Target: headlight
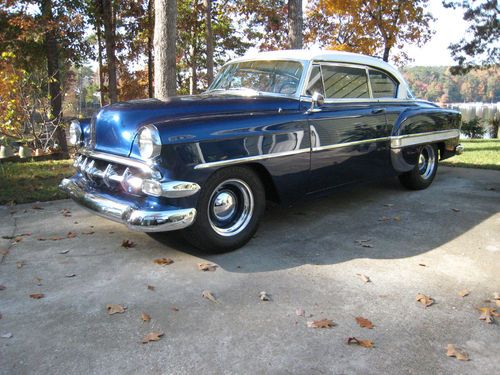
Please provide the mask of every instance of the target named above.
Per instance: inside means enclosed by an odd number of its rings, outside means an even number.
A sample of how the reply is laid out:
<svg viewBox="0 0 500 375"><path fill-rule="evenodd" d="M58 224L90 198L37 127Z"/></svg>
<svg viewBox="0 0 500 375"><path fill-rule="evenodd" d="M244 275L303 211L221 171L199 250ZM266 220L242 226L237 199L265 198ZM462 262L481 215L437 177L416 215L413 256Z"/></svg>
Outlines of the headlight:
<svg viewBox="0 0 500 375"><path fill-rule="evenodd" d="M79 144L81 141L82 133L82 129L80 124L78 120L73 120L70 125L69 132L70 135L69 140L70 144L75 145Z"/></svg>
<svg viewBox="0 0 500 375"><path fill-rule="evenodd" d="M139 132L138 139L139 150L140 154L143 159L151 159L160 155L161 149L161 142L160 138L159 133L156 127L152 125L147 125L142 128Z"/></svg>

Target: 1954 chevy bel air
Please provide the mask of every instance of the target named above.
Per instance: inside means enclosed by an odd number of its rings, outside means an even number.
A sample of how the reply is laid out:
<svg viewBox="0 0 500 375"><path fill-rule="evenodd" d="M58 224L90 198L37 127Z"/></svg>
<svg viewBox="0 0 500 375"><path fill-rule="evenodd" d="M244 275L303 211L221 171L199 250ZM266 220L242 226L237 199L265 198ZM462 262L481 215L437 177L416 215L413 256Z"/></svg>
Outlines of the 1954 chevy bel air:
<svg viewBox="0 0 500 375"><path fill-rule="evenodd" d="M385 176L398 176L402 184L409 189L425 189L431 184L437 171L438 162L463 151L459 142L461 114L414 98L401 74L390 65L376 58L343 52L294 50L262 53L233 60L224 66L207 92L194 96L173 97L163 101L152 99L117 103L103 108L91 119L71 123L70 140L77 148L76 173L72 178L63 180L59 186L76 202L101 216L126 224L131 229L147 232L181 230L193 245L207 251L228 251L242 246L249 241L256 230L268 199L285 203L341 186Z"/></svg>

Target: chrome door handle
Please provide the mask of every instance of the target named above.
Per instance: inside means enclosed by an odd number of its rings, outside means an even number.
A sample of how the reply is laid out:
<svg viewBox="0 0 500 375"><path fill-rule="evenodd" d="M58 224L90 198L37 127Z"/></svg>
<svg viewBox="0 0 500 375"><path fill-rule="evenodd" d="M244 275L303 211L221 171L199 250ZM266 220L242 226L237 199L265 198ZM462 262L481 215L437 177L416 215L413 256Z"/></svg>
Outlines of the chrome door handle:
<svg viewBox="0 0 500 375"><path fill-rule="evenodd" d="M377 108L372 110L372 114L378 114L383 113L385 112L385 108Z"/></svg>

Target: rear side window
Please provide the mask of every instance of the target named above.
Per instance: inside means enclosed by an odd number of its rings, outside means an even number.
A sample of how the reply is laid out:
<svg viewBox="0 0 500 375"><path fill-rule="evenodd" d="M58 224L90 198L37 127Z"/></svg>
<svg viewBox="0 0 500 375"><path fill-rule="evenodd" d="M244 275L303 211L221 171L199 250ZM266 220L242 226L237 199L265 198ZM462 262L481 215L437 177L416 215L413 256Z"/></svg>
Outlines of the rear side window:
<svg viewBox="0 0 500 375"><path fill-rule="evenodd" d="M373 70L369 70L369 74L372 91L374 98L395 98L397 95L397 85L395 81L387 74L380 71Z"/></svg>
<svg viewBox="0 0 500 375"><path fill-rule="evenodd" d="M343 99L347 99L370 98L368 86L368 81L365 69L340 66L335 66L323 65L322 68L325 96L326 98Z"/></svg>

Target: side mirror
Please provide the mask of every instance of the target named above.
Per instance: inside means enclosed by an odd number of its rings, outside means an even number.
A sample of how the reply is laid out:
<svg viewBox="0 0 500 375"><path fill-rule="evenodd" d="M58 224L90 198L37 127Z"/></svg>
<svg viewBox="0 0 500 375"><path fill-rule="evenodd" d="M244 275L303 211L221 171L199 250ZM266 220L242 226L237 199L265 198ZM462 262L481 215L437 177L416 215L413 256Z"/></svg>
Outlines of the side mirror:
<svg viewBox="0 0 500 375"><path fill-rule="evenodd" d="M311 108L310 111L316 111L323 105L325 100L323 95L318 92L314 92L314 93L312 96Z"/></svg>

